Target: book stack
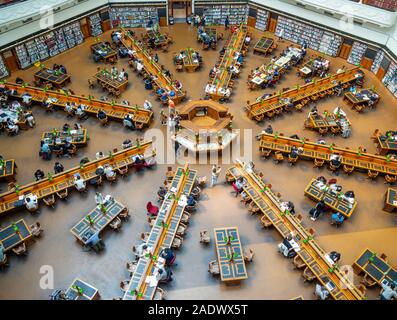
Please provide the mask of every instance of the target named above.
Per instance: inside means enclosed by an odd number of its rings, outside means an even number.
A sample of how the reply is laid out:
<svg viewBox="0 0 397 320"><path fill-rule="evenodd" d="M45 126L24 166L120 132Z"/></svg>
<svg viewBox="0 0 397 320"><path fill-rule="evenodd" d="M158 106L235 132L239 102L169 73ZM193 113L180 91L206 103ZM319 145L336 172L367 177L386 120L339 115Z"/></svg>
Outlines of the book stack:
<svg viewBox="0 0 397 320"><path fill-rule="evenodd" d="M131 28L146 27L151 18L154 24L158 24L158 12L157 8L151 7L116 7L110 9L110 18L113 29L114 28L120 25L125 26L123 27Z"/></svg>
<svg viewBox="0 0 397 320"><path fill-rule="evenodd" d="M389 67L387 72L382 80L382 82L386 85L387 89L391 92L397 97L397 64L393 62L392 62Z"/></svg>
<svg viewBox="0 0 397 320"><path fill-rule="evenodd" d="M258 8L257 13L255 28L260 30L262 31L266 31L267 29L268 22L269 16L269 12Z"/></svg>
<svg viewBox="0 0 397 320"><path fill-rule="evenodd" d="M350 63L355 65L359 65L362 59L364 54L368 47L367 45L356 41L353 44L350 55L349 56L347 60Z"/></svg>
<svg viewBox="0 0 397 320"><path fill-rule="evenodd" d="M244 4L245 5L216 5L205 7L203 13L206 18L206 25L224 25L226 17L229 17L229 25L237 25L241 23L247 23L248 15L248 6Z"/></svg>
<svg viewBox="0 0 397 320"><path fill-rule="evenodd" d="M378 50L377 54L376 54L375 58L371 67L371 71L375 74L378 72L380 66L382 61L383 61L384 55L384 54L383 50Z"/></svg>

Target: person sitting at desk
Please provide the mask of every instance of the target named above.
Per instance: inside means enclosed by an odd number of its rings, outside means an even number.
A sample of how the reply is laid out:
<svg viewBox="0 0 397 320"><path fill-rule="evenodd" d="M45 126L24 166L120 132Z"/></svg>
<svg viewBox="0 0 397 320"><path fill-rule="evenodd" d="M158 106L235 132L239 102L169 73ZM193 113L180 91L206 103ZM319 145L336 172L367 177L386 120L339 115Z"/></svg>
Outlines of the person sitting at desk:
<svg viewBox="0 0 397 320"><path fill-rule="evenodd" d="M81 105L78 106L76 110L76 114L78 118L78 119L83 120L87 119L88 116L87 115L85 111L83 110L85 110L85 106L81 104Z"/></svg>
<svg viewBox="0 0 397 320"><path fill-rule="evenodd" d="M338 185L337 183L337 179L330 179L328 182L330 191L335 194L338 192L340 192L342 190L342 186Z"/></svg>
<svg viewBox="0 0 397 320"><path fill-rule="evenodd" d="M162 267L161 266L158 270L158 281L162 283L166 283L172 281L172 272L170 268Z"/></svg>
<svg viewBox="0 0 397 320"><path fill-rule="evenodd" d="M103 205L105 202L103 195L99 192L96 192L95 195L95 201L97 205Z"/></svg>
<svg viewBox="0 0 397 320"><path fill-rule="evenodd" d="M343 92L343 88L340 81L339 81L337 85L335 86L334 91L336 92L336 96L340 96Z"/></svg>
<svg viewBox="0 0 397 320"><path fill-rule="evenodd" d="M36 179L36 181L38 181L44 179L45 175L43 171L41 169L37 169L34 174L34 175Z"/></svg>
<svg viewBox="0 0 397 320"><path fill-rule="evenodd" d="M59 69L63 74L67 74L67 72L66 68L62 65L61 66L60 64Z"/></svg>
<svg viewBox="0 0 397 320"><path fill-rule="evenodd" d="M251 39L249 35L247 35L245 39L245 45L249 45L251 41Z"/></svg>
<svg viewBox="0 0 397 320"><path fill-rule="evenodd" d="M243 57L242 53L239 53L239 54L236 60L239 65L242 65L243 63Z"/></svg>
<svg viewBox="0 0 397 320"><path fill-rule="evenodd" d="M74 130L78 131L82 131L83 129L82 125L79 123L75 123L74 126Z"/></svg>
<svg viewBox="0 0 397 320"><path fill-rule="evenodd" d="M151 102L150 102L147 100L145 100L143 106L145 110L152 110L152 106Z"/></svg>
<svg viewBox="0 0 397 320"><path fill-rule="evenodd" d="M348 191L343 195L343 199L349 202L349 207L352 207L355 201L355 195L353 191Z"/></svg>
<svg viewBox="0 0 397 320"><path fill-rule="evenodd" d="M103 110L99 110L97 114L97 118L100 120L102 120L106 119L107 115L106 114Z"/></svg>
<svg viewBox="0 0 397 320"><path fill-rule="evenodd" d="M100 151L96 153L96 159L98 160L104 157L104 155L102 151Z"/></svg>
<svg viewBox="0 0 397 320"><path fill-rule="evenodd" d="M298 158L299 154L298 149L296 146L292 146L291 148L290 157L293 158Z"/></svg>
<svg viewBox="0 0 397 320"><path fill-rule="evenodd" d="M105 246L103 242L100 238L99 235L99 231L91 235L85 245L88 247L92 248L95 252L98 252L104 248ZM91 231L87 231L89 232L88 235L89 235L93 232Z"/></svg>
<svg viewBox="0 0 397 320"><path fill-rule="evenodd" d="M22 96L22 105L27 108L30 109L32 102L31 103L32 96L28 93L24 93Z"/></svg>
<svg viewBox="0 0 397 320"><path fill-rule="evenodd" d="M144 67L143 63L139 60L137 60L136 63L136 69L139 74L141 73Z"/></svg>
<svg viewBox="0 0 397 320"><path fill-rule="evenodd" d="M71 158L70 151L74 148L72 144L70 142L66 140L63 146L63 155L68 158Z"/></svg>
<svg viewBox="0 0 397 320"><path fill-rule="evenodd" d="M132 141L129 139L125 139L127 140L124 140L122 144L122 148L125 149L129 148L133 146Z"/></svg>
<svg viewBox="0 0 397 320"><path fill-rule="evenodd" d="M265 133L269 134L273 134L273 129L270 123L265 129L265 131L264 129Z"/></svg>
<svg viewBox="0 0 397 320"><path fill-rule="evenodd" d="M130 116L131 115L126 115L123 120L123 123L124 127L125 127L131 130L135 130L136 129L134 124Z"/></svg>
<svg viewBox="0 0 397 320"><path fill-rule="evenodd" d="M315 292L315 296L322 300L326 300L327 299L329 295L329 291L323 286L319 284L316 284Z"/></svg>
<svg viewBox="0 0 397 320"><path fill-rule="evenodd" d="M331 224L340 225L343 223L345 218L344 218L343 214L342 214L338 212L334 212L333 214L332 212L331 219Z"/></svg>
<svg viewBox="0 0 397 320"><path fill-rule="evenodd" d="M149 250L150 252L150 249L146 243L145 242L136 247L134 247L135 249L135 251L134 251L137 257L142 258Z"/></svg>
<svg viewBox="0 0 397 320"><path fill-rule="evenodd" d="M45 160L50 160L51 158L51 150L49 144L47 142L43 142L43 140L40 149L40 153L41 157Z"/></svg>
<svg viewBox="0 0 397 320"><path fill-rule="evenodd" d="M287 210L293 215L295 214L295 210L293 202L289 201L285 201L283 202L282 202L280 206L283 212L285 212Z"/></svg>
<svg viewBox="0 0 397 320"><path fill-rule="evenodd" d="M314 116L314 117L318 114L318 110L316 105L314 105L308 115L308 119L311 117L309 116Z"/></svg>
<svg viewBox="0 0 397 320"><path fill-rule="evenodd" d="M326 187L327 183L327 181L325 177L324 176L321 176L317 177L314 183L314 185L320 189L321 190L322 190Z"/></svg>
<svg viewBox="0 0 397 320"><path fill-rule="evenodd" d="M113 178L116 174L116 173L113 168L113 167L107 164L104 167L104 172L107 178L110 179L108 178Z"/></svg>
<svg viewBox="0 0 397 320"><path fill-rule="evenodd" d="M65 111L67 112L68 116L68 117L72 117L75 113L73 106L73 105L68 102L66 102L65 107Z"/></svg>
<svg viewBox="0 0 397 320"><path fill-rule="evenodd" d="M121 81L128 80L128 74L125 70L124 67L121 72L120 72L118 76L118 79L121 83Z"/></svg>
<svg viewBox="0 0 397 320"><path fill-rule="evenodd" d="M331 251L328 255L333 262L335 263L339 261L341 257L341 254L335 251Z"/></svg>
<svg viewBox="0 0 397 320"><path fill-rule="evenodd" d="M86 183L79 174L75 176L74 180L74 184L76 188L79 192L82 192L86 190Z"/></svg>
<svg viewBox="0 0 397 320"><path fill-rule="evenodd" d="M9 118L8 117L6 124L7 128L10 133L10 134L14 135L18 134L19 130L19 126L12 120Z"/></svg>
<svg viewBox="0 0 397 320"><path fill-rule="evenodd" d="M66 133L70 130L70 125L67 123L66 122L63 126L63 132Z"/></svg>
<svg viewBox="0 0 397 320"><path fill-rule="evenodd" d="M187 200L187 205L191 207L192 207L196 206L197 202L196 201L192 195L188 195Z"/></svg>
<svg viewBox="0 0 397 320"><path fill-rule="evenodd" d="M30 194L29 196L25 198L25 205L28 210L28 211L33 212L37 210L38 208L38 203L37 196L33 194Z"/></svg>
<svg viewBox="0 0 397 320"><path fill-rule="evenodd" d="M241 193L241 191L242 191L245 184L244 179L245 178L241 177L237 179L235 184L239 193Z"/></svg>
<svg viewBox="0 0 397 320"><path fill-rule="evenodd" d="M319 216L325 211L326 207L325 202L322 200L320 200L316 205L314 208L310 209L309 213L311 216L311 220L316 221Z"/></svg>
<svg viewBox="0 0 397 320"><path fill-rule="evenodd" d="M381 283L382 290L381 291L380 296L380 300L390 300L394 299L395 300L397 299L397 295L396 286L394 283L391 283L390 286L384 283Z"/></svg>
<svg viewBox="0 0 397 320"><path fill-rule="evenodd" d="M54 166L54 170L55 174L56 174L60 173L64 171L64 167L61 163L57 162L56 162Z"/></svg>
<svg viewBox="0 0 397 320"><path fill-rule="evenodd" d="M330 157L330 162L334 167L339 168L341 164L342 156L337 154L332 154Z"/></svg>
<svg viewBox="0 0 397 320"><path fill-rule="evenodd" d="M0 267L3 267L7 266L7 257L5 253L5 249L2 243L0 243Z"/></svg>

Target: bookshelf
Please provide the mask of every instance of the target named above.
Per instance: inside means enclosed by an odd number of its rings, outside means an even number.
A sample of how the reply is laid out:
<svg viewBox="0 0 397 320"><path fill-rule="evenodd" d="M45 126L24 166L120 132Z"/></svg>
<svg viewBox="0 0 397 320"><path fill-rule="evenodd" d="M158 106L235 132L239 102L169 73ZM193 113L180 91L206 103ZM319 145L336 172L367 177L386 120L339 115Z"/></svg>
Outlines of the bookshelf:
<svg viewBox="0 0 397 320"><path fill-rule="evenodd" d="M33 64L38 61L40 61L40 56L36 43L33 38L33 40L27 41L25 44L26 49L28 54L30 58L30 63Z"/></svg>
<svg viewBox="0 0 397 320"><path fill-rule="evenodd" d="M2 79L9 76L9 73L7 68L4 62L2 55L0 53L0 79Z"/></svg>
<svg viewBox="0 0 397 320"><path fill-rule="evenodd" d="M59 30L54 31L55 40L59 51L59 53L66 51L68 48L64 34L62 29L57 29Z"/></svg>
<svg viewBox="0 0 397 320"><path fill-rule="evenodd" d="M318 51L330 56L336 57L338 54L341 46L343 42L343 38L340 36L327 31L324 31L323 35L320 42Z"/></svg>
<svg viewBox="0 0 397 320"><path fill-rule="evenodd" d="M383 50L378 50L373 62L373 63L370 70L375 74L377 74L378 71L382 61L384 57L384 53Z"/></svg>
<svg viewBox="0 0 397 320"><path fill-rule="evenodd" d="M269 12L261 9L258 9L257 12L255 28L262 31L266 31L267 29L269 16Z"/></svg>
<svg viewBox="0 0 397 320"><path fill-rule="evenodd" d="M127 28L131 28L146 27L150 19L152 19L154 24L157 24L159 21L158 16L158 12L157 8L153 7L114 7L116 8L111 8L109 13L111 22L113 28L117 27L120 24Z"/></svg>
<svg viewBox="0 0 397 320"><path fill-rule="evenodd" d="M382 80L382 81L390 92L392 92L397 98L397 63L393 62L390 65L386 74Z"/></svg>
<svg viewBox="0 0 397 320"><path fill-rule="evenodd" d="M227 16L229 17L229 21L230 25L237 25L242 22L247 24L248 14L248 6L244 4L245 5L216 5L208 6L204 8L203 13L206 17L206 25L223 25Z"/></svg>
<svg viewBox="0 0 397 320"><path fill-rule="evenodd" d="M59 52L58 46L56 40L55 34L53 32L47 33L49 34L44 35L45 43L48 49L49 55L52 57L60 53Z"/></svg>
<svg viewBox="0 0 397 320"><path fill-rule="evenodd" d="M101 19L99 14L97 12L96 14L89 16L90 34L95 37L103 33L102 27L101 24Z"/></svg>
<svg viewBox="0 0 397 320"><path fill-rule="evenodd" d="M18 59L19 65L21 69L24 69L32 65L32 63L30 57L24 44L22 44L15 47L15 51Z"/></svg>
<svg viewBox="0 0 397 320"><path fill-rule="evenodd" d="M347 60L350 63L355 65L359 65L362 59L364 54L368 47L368 46L362 43L355 41L353 44L350 54Z"/></svg>

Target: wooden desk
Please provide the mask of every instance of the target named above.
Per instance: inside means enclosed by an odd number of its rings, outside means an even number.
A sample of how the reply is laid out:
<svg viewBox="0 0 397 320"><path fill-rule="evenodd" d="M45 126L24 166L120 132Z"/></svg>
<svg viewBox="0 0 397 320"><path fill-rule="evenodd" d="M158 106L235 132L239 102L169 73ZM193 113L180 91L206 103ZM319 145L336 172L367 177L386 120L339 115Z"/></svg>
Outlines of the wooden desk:
<svg viewBox="0 0 397 320"><path fill-rule="evenodd" d="M42 137L41 140L42 142L46 142L51 146L60 145L64 145L66 141L69 141L72 145L76 145L77 147L81 147L86 145L87 143L87 130L83 128L81 132L80 132L76 130L70 130L70 132L65 132L61 130L58 130L47 132L42 133Z"/></svg>
<svg viewBox="0 0 397 320"><path fill-rule="evenodd" d="M101 42L91 45L91 50L93 54L97 54L96 55L101 57L101 58L104 62L108 62L110 60L108 59L116 58L117 60L117 52L113 50L110 46L107 46L104 42Z"/></svg>
<svg viewBox="0 0 397 320"><path fill-rule="evenodd" d="M13 224L10 225L0 230L0 242L4 247L4 253L23 243L29 240L32 236L31 230L27 225L23 218Z"/></svg>
<svg viewBox="0 0 397 320"><path fill-rule="evenodd" d="M96 170L99 166L103 166L107 164L111 165L114 170L128 166L132 166L133 162L132 157L138 154L143 154L151 148L152 141L141 143L140 147L136 146L118 151L118 152L100 159L91 161L85 164L81 169L80 166L69 169L53 176L51 181L47 178L19 187L19 195L14 191L9 191L0 195L0 215L3 215L11 211L21 207L25 207L23 200L20 200L19 197L28 194L32 193L40 199L45 198L51 195L69 188L74 188L74 175L79 172L83 180L87 182L92 179L97 177ZM155 155L154 151L151 155Z"/></svg>
<svg viewBox="0 0 397 320"><path fill-rule="evenodd" d="M259 208L264 216L269 220L282 237L283 239L288 236L293 232L295 236L295 241L299 246L300 250L296 251L297 255L301 258L323 286L327 287L330 294L335 300L361 300L364 298L362 293L358 289L345 275L331 265L328 259L325 257L326 253L312 237L301 223L294 215L288 214L281 209L281 200L268 188L257 174L245 168L241 162L237 160L236 165L227 170L227 174L231 175L235 180L242 176L245 180L244 191Z"/></svg>
<svg viewBox="0 0 397 320"><path fill-rule="evenodd" d="M117 77L113 77L109 71L105 70L100 70L93 76L97 81L100 84L108 91L112 93L116 92L120 93L126 90L128 84L128 80L126 79L125 79L121 81Z"/></svg>
<svg viewBox="0 0 397 320"><path fill-rule="evenodd" d="M214 93L210 93L209 95L215 102L221 99L225 96L218 91L221 89L225 90L229 88L229 83L232 77L232 73L228 71L230 67L235 65L236 60L234 60L234 56L237 51L241 53L245 43L245 39L247 34L247 27L242 25L241 25L234 33L230 35L226 49L225 53L220 62L218 69L221 71L215 75L211 82L212 86L216 87L216 91Z"/></svg>
<svg viewBox="0 0 397 320"><path fill-rule="evenodd" d="M397 154L397 141L391 140L386 137L383 135L379 135L376 141L378 153L381 155L393 154Z"/></svg>
<svg viewBox="0 0 397 320"><path fill-rule="evenodd" d="M8 160L4 160L4 164L3 167L0 168L0 181L2 180L11 181L15 180L14 177L16 173L16 169L17 167L14 159L10 159Z"/></svg>
<svg viewBox="0 0 397 320"><path fill-rule="evenodd" d="M122 42L125 47L130 49L134 51L133 55L137 59L141 60L144 66L144 69L146 73L155 77L155 80L153 80L153 89L155 93L158 88L162 88L168 91L172 90L175 94L175 97L172 99L176 105L181 102L186 97L186 92L180 90L174 85L173 80L163 74L159 65L155 62L151 58L147 51L142 48L126 29L121 28L122 38Z"/></svg>
<svg viewBox="0 0 397 320"><path fill-rule="evenodd" d="M319 75L321 70L322 69L317 66L315 66L316 61L320 61L329 65L325 69L325 71L329 70L329 66L330 62L328 60L324 59L320 56L318 56L314 59L310 59L304 64L302 68L299 69L299 72L302 77L315 76Z"/></svg>
<svg viewBox="0 0 397 320"><path fill-rule="evenodd" d="M193 72L197 70L196 69L200 67L200 62L198 59L194 59L192 55L196 51L191 48L186 48L188 49L183 50L184 54L183 60L182 58L184 68L189 72Z"/></svg>
<svg viewBox="0 0 397 320"><path fill-rule="evenodd" d="M388 160L386 157L367 153L363 153L359 156L357 151L349 149L332 146L332 151L330 145L323 145L307 141L303 144L301 140L280 136L270 135L262 132L259 150L263 151L268 150L275 152L280 152L286 155L290 153L292 146L303 148L303 152L298 158L314 160L317 159L329 163L331 154L337 154L342 155L341 164L341 169L345 166L352 167L356 170L367 172L377 173L385 176L386 179L393 179L397 177L397 161L393 160Z"/></svg>
<svg viewBox="0 0 397 320"><path fill-rule="evenodd" d="M334 74L316 81L311 82L305 85L296 87L287 91L282 92L256 102L249 104L246 109L248 117L257 121L263 120L265 116L272 117L277 109L278 110L284 111L288 103L286 98L290 98L296 107L300 106L303 102L305 104L312 100L315 101L326 96L333 94L333 90L340 81L343 86L348 87L356 83L356 79L362 77L363 75L362 71L357 67L339 74Z"/></svg>
<svg viewBox="0 0 397 320"><path fill-rule="evenodd" d="M397 270L390 264L386 261L377 256L374 252L367 248L363 252L356 260L353 265L353 268L359 273L365 273L370 277L379 285L383 284L389 285L393 283L396 285L397 283Z"/></svg>
<svg viewBox="0 0 397 320"><path fill-rule="evenodd" d="M56 91L46 90L30 86L24 86L15 84L7 83L6 86L9 89L13 89L18 92L11 97L22 99L22 95L25 93L29 93L32 97L32 101L40 104L49 98L53 99L52 104L56 107L65 108L66 103L75 103L77 110L77 105L81 104L85 105L85 112L92 115L96 116L99 110L101 110L105 112L109 118L121 121L121 123L126 115L132 115L133 121L141 126L148 126L152 120L153 116L153 112L137 106L129 106L107 102L92 98L92 99L85 97L74 95L67 95Z"/></svg>
<svg viewBox="0 0 397 320"><path fill-rule="evenodd" d="M210 27L206 27L205 26L204 31L208 36L210 38L214 40L214 46L211 48L216 49L217 41L218 40L217 35L217 29L215 28ZM200 35L198 32L197 39L199 42L203 42L201 38L200 39ZM204 48L204 42L203 44L203 50Z"/></svg>
<svg viewBox="0 0 397 320"><path fill-rule="evenodd" d="M244 256L239 234L237 227L226 227L224 228L215 228L214 230L215 242L217 258L219 265L220 270L221 280L225 282L234 282L242 280L249 278L248 277L245 265Z"/></svg>
<svg viewBox="0 0 397 320"><path fill-rule="evenodd" d="M66 292L66 296L68 297L68 300L95 300L99 298L100 296L98 291L99 290L87 283L77 278L76 278Z"/></svg>
<svg viewBox="0 0 397 320"><path fill-rule="evenodd" d="M164 47L168 45L169 41L168 37L160 32L160 31L156 29L156 30L151 29L147 31L145 35L145 38L154 40L154 45L157 47Z"/></svg>
<svg viewBox="0 0 397 320"><path fill-rule="evenodd" d="M268 38L264 36L262 36L255 45L254 48L254 53L256 52L265 54L265 56L273 45L274 41L272 38Z"/></svg>
<svg viewBox="0 0 397 320"><path fill-rule="evenodd" d="M38 71L34 74L34 78L39 81L42 82L48 82L52 84L55 88L60 88L64 87L67 83L71 81L70 76L59 71L57 72L50 69L45 68Z"/></svg>
<svg viewBox="0 0 397 320"><path fill-rule="evenodd" d="M304 124L305 128L310 129L321 132L320 133L320 134L324 134L328 132L328 130L338 130L338 132L341 132L341 127L339 123L336 121L340 120L336 115L332 114L327 115L325 116L318 114L316 115L310 114L308 119L306 120ZM344 118L347 122L350 126L350 121L346 118Z"/></svg>
<svg viewBox="0 0 397 320"><path fill-rule="evenodd" d="M379 94L378 94L371 89L363 89L361 90L360 90L355 93L350 92L350 91L345 93L344 96L343 100L353 107L351 108L361 111L363 107L364 108L370 107L369 106L369 102L370 100L368 96L369 95L377 94L378 96L376 100L372 106L374 106L378 103L380 99Z"/></svg>
<svg viewBox="0 0 397 320"><path fill-rule="evenodd" d="M322 190L315 185L317 181L316 179L312 179L305 189L304 191L304 195L316 201L320 201L323 200L328 207L342 214L348 219L353 213L357 204L356 200L352 206L348 201L343 199L339 199L338 195L335 195L328 191Z"/></svg>
<svg viewBox="0 0 397 320"><path fill-rule="evenodd" d="M397 189L389 187L386 192L385 194L385 198L384 200L385 204L383 208L383 210L390 212L397 211L397 202L395 203L393 202L397 201Z"/></svg>
<svg viewBox="0 0 397 320"><path fill-rule="evenodd" d="M101 207L97 205L94 209L83 218L74 226L69 230L76 238L81 244L86 245L88 241L92 235L98 232L99 233L105 229L118 215L127 210L127 207L115 200L112 202L107 204L105 207L106 212L102 212Z"/></svg>
<svg viewBox="0 0 397 320"><path fill-rule="evenodd" d="M152 248L152 257L158 257L162 249L170 248L172 244L185 207L185 205L178 200L183 195L189 195L193 187L197 175L197 171L189 169L187 165L183 168L179 166L175 173L168 192L156 218L148 239L147 245ZM152 300L154 296L157 286L151 287L145 283L147 276L151 275L155 269L157 260L146 256L139 259L136 270L133 275L130 281L129 286L123 298L125 300ZM174 192L169 191L174 189Z"/></svg>

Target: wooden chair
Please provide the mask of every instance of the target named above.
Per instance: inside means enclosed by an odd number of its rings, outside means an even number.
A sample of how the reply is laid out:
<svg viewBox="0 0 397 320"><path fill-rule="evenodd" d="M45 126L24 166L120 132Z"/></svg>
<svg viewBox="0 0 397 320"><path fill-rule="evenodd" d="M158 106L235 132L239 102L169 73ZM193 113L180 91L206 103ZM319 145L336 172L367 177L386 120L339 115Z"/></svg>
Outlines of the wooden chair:
<svg viewBox="0 0 397 320"><path fill-rule="evenodd" d="M172 248L174 249L178 249L182 246L183 240L184 239L177 235L175 235L174 239L171 245Z"/></svg>
<svg viewBox="0 0 397 320"><path fill-rule="evenodd" d="M68 150L71 157L72 156L73 156L77 154L77 149L76 145L70 145L72 146L71 149Z"/></svg>
<svg viewBox="0 0 397 320"><path fill-rule="evenodd" d="M261 156L265 158L269 157L272 151L269 149L262 149L261 152Z"/></svg>
<svg viewBox="0 0 397 320"><path fill-rule="evenodd" d="M209 264L208 272L212 274L213 275L219 275L220 273L220 269L218 261L214 260L212 261L210 261Z"/></svg>
<svg viewBox="0 0 397 320"><path fill-rule="evenodd" d="M362 294L364 297L366 294L366 290L367 292L366 287L366 286L362 284L360 284L358 288L358 289Z"/></svg>
<svg viewBox="0 0 397 320"><path fill-rule="evenodd" d="M35 237L40 237L42 232L43 232L43 231L39 222L35 222L37 223L32 224L30 227L32 234Z"/></svg>
<svg viewBox="0 0 397 320"><path fill-rule="evenodd" d="M378 138L381 134L379 129L376 129L373 133L371 137L371 138L375 143L378 139Z"/></svg>
<svg viewBox="0 0 397 320"><path fill-rule="evenodd" d="M379 174L379 172L377 171L368 170L367 175L368 173L368 178L373 179L375 179Z"/></svg>
<svg viewBox="0 0 397 320"><path fill-rule="evenodd" d="M343 166L343 171L347 174L349 174L353 172L354 170L354 166L344 165Z"/></svg>
<svg viewBox="0 0 397 320"><path fill-rule="evenodd" d="M21 255L25 255L27 252L26 244L23 242L22 244L18 245L18 246L13 248L12 250L15 254L19 256Z"/></svg>
<svg viewBox="0 0 397 320"><path fill-rule="evenodd" d="M154 218L149 217L148 216L147 221L149 224L150 228L153 228L154 224L155 226L156 219Z"/></svg>
<svg viewBox="0 0 397 320"><path fill-rule="evenodd" d="M120 218L119 217L115 217L117 218L114 218L112 222L109 225L109 227L115 231L119 231L121 228L122 222Z"/></svg>
<svg viewBox="0 0 397 320"><path fill-rule="evenodd" d="M337 171L338 169L338 167L337 167L330 162L329 163L329 169L332 171Z"/></svg>
<svg viewBox="0 0 397 320"><path fill-rule="evenodd" d="M143 242L147 242L148 238L149 240L150 233L148 232L143 232L142 234L141 232L140 238Z"/></svg>
<svg viewBox="0 0 397 320"><path fill-rule="evenodd" d="M106 175L107 182L108 180L111 184L115 182L117 178L117 176L116 171L114 175L109 177L107 176Z"/></svg>
<svg viewBox="0 0 397 320"><path fill-rule="evenodd" d="M249 251L244 253L244 261L247 262L252 262L255 255L253 249L249 249Z"/></svg>
<svg viewBox="0 0 397 320"><path fill-rule="evenodd" d="M328 131L328 128L319 128L319 132L321 135L325 135Z"/></svg>
<svg viewBox="0 0 397 320"><path fill-rule="evenodd" d="M387 262L387 255L384 253L383 252L380 256L380 260L381 259Z"/></svg>
<svg viewBox="0 0 397 320"><path fill-rule="evenodd" d="M397 180L397 176L393 176L388 174L386 176L385 174L385 179L387 183L391 184L395 182Z"/></svg>
<svg viewBox="0 0 397 320"><path fill-rule="evenodd" d="M126 208L119 214L119 218L126 220L128 220L130 216L129 214L129 210L130 209Z"/></svg>
<svg viewBox="0 0 397 320"><path fill-rule="evenodd" d="M299 255L296 255L293 260L293 264L295 269L301 269L305 267L306 265L305 263Z"/></svg>
<svg viewBox="0 0 397 320"><path fill-rule="evenodd" d="M127 262L126 267L128 272L130 272L130 276L131 278L136 270L137 264L138 261L133 261L131 262Z"/></svg>
<svg viewBox="0 0 397 320"><path fill-rule="evenodd" d="M183 213L180 221L185 224L187 224L188 223L191 216L191 214L187 212L183 211L185 212Z"/></svg>
<svg viewBox="0 0 397 320"><path fill-rule="evenodd" d="M284 157L282 153L278 151L276 151L274 155L274 161L277 163L279 163L283 161L284 159Z"/></svg>
<svg viewBox="0 0 397 320"><path fill-rule="evenodd" d="M272 226L272 221L268 219L266 215L263 215L261 218L261 223L263 227L264 228L268 228Z"/></svg>
<svg viewBox="0 0 397 320"><path fill-rule="evenodd" d="M66 200L68 196L68 189L66 188L62 190L56 192L56 194L59 198L60 199L64 199Z"/></svg>
<svg viewBox="0 0 397 320"><path fill-rule="evenodd" d="M170 181L172 180L174 175L174 170L173 172L172 167L168 167L167 170L166 175L166 179Z"/></svg>
<svg viewBox="0 0 397 320"><path fill-rule="evenodd" d="M117 172L121 175L122 178L125 178L128 174L129 169L127 165L124 166L120 168L117 168Z"/></svg>
<svg viewBox="0 0 397 320"><path fill-rule="evenodd" d="M181 223L179 223L176 233L177 235L182 237L184 236L187 229L187 226L185 224Z"/></svg>
<svg viewBox="0 0 397 320"><path fill-rule="evenodd" d="M123 292L126 292L128 289L130 280L129 282L129 280L125 280L120 282L120 287Z"/></svg>
<svg viewBox="0 0 397 320"><path fill-rule="evenodd" d="M166 295L166 292L162 289L160 287L156 287L156 289L154 295L153 300L164 300Z"/></svg>
<svg viewBox="0 0 397 320"><path fill-rule="evenodd" d="M292 166L297 162L298 158L299 157L296 157L294 158L289 155L288 154L288 158L287 160L290 165L291 166Z"/></svg>
<svg viewBox="0 0 397 320"><path fill-rule="evenodd" d="M331 127L331 133L334 135L339 134L341 132L341 128L339 127Z"/></svg>
<svg viewBox="0 0 397 320"><path fill-rule="evenodd" d="M376 281L371 278L371 277L366 274L365 274L363 278L361 283L367 287L367 288L374 287L377 283Z"/></svg>
<svg viewBox="0 0 397 320"><path fill-rule="evenodd" d="M314 237L315 233L316 233L315 230L316 229L310 228L306 231L311 235L309 236Z"/></svg>
<svg viewBox="0 0 397 320"><path fill-rule="evenodd" d="M304 278L304 282L311 282L316 279L316 277L314 273L308 268L310 267L306 267L303 272L302 277Z"/></svg>
<svg viewBox="0 0 397 320"><path fill-rule="evenodd" d="M251 201L249 204L248 208L248 212L252 213L250 214L252 215L257 213L260 212L260 208L258 207L254 201Z"/></svg>
<svg viewBox="0 0 397 320"><path fill-rule="evenodd" d="M55 196L56 195L52 194L48 196L44 198L43 197L43 202L48 206L54 208L55 206L56 201Z"/></svg>
<svg viewBox="0 0 397 320"><path fill-rule="evenodd" d="M209 235L207 230L202 230L204 231L200 231L200 243L202 243L209 244L210 242L210 235Z"/></svg>
<svg viewBox="0 0 397 320"><path fill-rule="evenodd" d="M96 84L94 80L89 78L88 81L88 85L90 90L91 89L95 88Z"/></svg>

